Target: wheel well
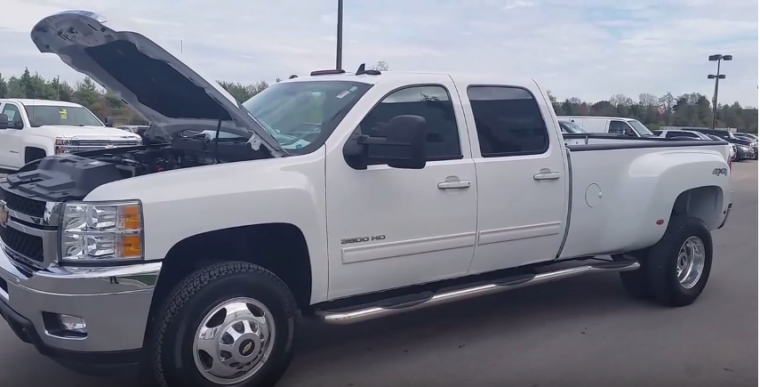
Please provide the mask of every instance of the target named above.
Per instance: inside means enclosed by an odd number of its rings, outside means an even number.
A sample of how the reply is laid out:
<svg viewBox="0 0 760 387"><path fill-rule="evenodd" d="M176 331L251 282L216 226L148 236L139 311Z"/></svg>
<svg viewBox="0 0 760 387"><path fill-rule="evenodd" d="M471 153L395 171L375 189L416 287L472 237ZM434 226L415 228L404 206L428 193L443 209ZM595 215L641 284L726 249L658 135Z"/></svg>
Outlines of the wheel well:
<svg viewBox="0 0 760 387"><path fill-rule="evenodd" d="M243 261L256 264L272 272L285 282L293 294L299 307L306 307L310 304L312 282L310 259L305 238L299 228L291 224L277 223L245 226L214 231L196 235L185 239L173 246L164 260L151 306L151 318L177 284L191 273L210 264L227 261Z"/></svg>
<svg viewBox="0 0 760 387"><path fill-rule="evenodd" d="M24 156L25 164L35 160L43 158L47 156L46 152L44 149L33 147L26 147L25 150Z"/></svg>
<svg viewBox="0 0 760 387"><path fill-rule="evenodd" d="M701 219L707 225L708 229L712 230L717 228L720 222L720 215L723 210L723 192L721 188L717 186L705 186L694 188L683 192L679 195L674 204L671 216L687 216Z"/></svg>

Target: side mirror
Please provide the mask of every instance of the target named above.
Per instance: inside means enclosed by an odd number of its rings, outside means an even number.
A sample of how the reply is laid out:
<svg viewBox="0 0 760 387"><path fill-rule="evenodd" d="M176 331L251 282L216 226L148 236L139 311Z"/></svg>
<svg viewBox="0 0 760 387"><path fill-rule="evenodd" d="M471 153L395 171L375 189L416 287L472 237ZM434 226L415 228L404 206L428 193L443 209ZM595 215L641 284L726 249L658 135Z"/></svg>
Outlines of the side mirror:
<svg viewBox="0 0 760 387"><path fill-rule="evenodd" d="M629 128L627 130L626 128L624 134L625 136L634 137L638 137L637 133L633 130Z"/></svg>
<svg viewBox="0 0 760 387"><path fill-rule="evenodd" d="M104 123L106 127L113 127L113 119L110 117L105 117L104 119Z"/></svg>
<svg viewBox="0 0 760 387"><path fill-rule="evenodd" d="M5 114L0 114L0 130L8 129L10 126L8 119L8 116Z"/></svg>
<svg viewBox="0 0 760 387"><path fill-rule="evenodd" d="M408 115L403 115L392 118L385 129L385 137L371 137L367 135L361 134L350 140L344 149L344 156L347 162L352 168L362 170L366 169L368 160L371 154L372 160L384 163L393 168L406 169L421 169L425 168L427 156L426 151L427 134L426 121L422 116Z"/></svg>

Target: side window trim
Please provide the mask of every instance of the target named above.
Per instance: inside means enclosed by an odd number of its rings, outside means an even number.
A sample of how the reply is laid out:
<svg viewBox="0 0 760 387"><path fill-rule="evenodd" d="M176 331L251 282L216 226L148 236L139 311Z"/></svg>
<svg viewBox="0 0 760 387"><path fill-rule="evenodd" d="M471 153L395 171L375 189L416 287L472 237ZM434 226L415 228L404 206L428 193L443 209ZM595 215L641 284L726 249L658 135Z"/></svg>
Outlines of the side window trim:
<svg viewBox="0 0 760 387"><path fill-rule="evenodd" d="M456 136L457 144L457 154L449 156L427 156L427 162L431 162L455 160L460 160L464 158L463 154L460 130L461 126L456 116L456 108L454 105L454 100L452 97L452 93L447 86L439 83L421 83L419 84L404 85L391 90L384 95L369 109L360 122L360 124L381 104L390 96L400 91L413 88L434 87L441 87L446 94L452 108L453 118L457 128ZM374 166L381 166L386 164L380 164L369 162L367 167ZM344 145L345 148L351 140L352 134ZM355 134L358 128L354 130Z"/></svg>
<svg viewBox="0 0 760 387"><path fill-rule="evenodd" d="M612 127L613 123L617 123L624 124L629 129L633 130L633 129L630 124L629 125L626 121L614 119L609 121L608 133L613 133L612 131ZM620 134L624 134L625 132L625 128L622 133Z"/></svg>
<svg viewBox="0 0 760 387"><path fill-rule="evenodd" d="M489 153L488 155L483 153L482 148L477 130L477 124L475 124L475 134L478 139L478 144L480 157L485 158L495 158L514 157L546 154L551 148L551 142L549 129L544 118L543 111L534 93L526 87L506 84L468 84L466 91L467 102L470 104L470 109L472 110L472 102L469 97L469 92L471 88L481 88L486 87L519 89L524 91L529 94L536 105L540 114L541 120L546 133L546 140L545 145L541 151L504 152ZM475 119L475 112L472 111L473 119ZM570 122L575 122L575 120L571 118Z"/></svg>
<svg viewBox="0 0 760 387"><path fill-rule="evenodd" d="M15 109L15 113L12 121L9 117L9 122L19 122L21 123L21 127L16 130L20 130L25 128L24 121L21 115L21 108L15 103L5 103L0 110L0 114L7 114L4 112L6 112L8 108L13 108Z"/></svg>

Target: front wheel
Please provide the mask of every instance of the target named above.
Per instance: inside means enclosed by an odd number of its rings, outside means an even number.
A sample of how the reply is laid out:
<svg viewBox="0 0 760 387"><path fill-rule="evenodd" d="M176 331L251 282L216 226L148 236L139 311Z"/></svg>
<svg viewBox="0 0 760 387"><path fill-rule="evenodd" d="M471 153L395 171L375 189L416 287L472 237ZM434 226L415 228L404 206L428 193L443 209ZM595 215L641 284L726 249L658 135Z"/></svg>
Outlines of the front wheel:
<svg viewBox="0 0 760 387"><path fill-rule="evenodd" d="M697 218L676 216L670 219L668 228L660 241L649 249L638 254L642 265L639 270L620 274L625 289L635 297L652 300L664 305L674 307L690 305L700 296L706 285L711 271L713 252L711 235L703 221Z"/></svg>
<svg viewBox="0 0 760 387"><path fill-rule="evenodd" d="M274 385L286 370L292 356L296 325L296 304L287 286L274 274L256 265L240 262L214 264L192 274L175 288L155 322L151 351L153 377L164 387L214 387L225 386L258 387Z"/></svg>

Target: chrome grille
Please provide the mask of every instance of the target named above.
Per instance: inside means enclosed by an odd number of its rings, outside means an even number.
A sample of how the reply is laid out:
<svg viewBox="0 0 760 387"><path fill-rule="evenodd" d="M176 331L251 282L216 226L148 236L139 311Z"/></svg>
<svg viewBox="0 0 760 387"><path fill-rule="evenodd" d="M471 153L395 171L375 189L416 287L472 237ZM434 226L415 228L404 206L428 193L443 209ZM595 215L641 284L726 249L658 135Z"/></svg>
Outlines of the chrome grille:
<svg viewBox="0 0 760 387"><path fill-rule="evenodd" d="M7 208L35 217L39 217L40 218L44 216L46 202L28 198L0 189L0 200L4 200Z"/></svg>
<svg viewBox="0 0 760 387"><path fill-rule="evenodd" d="M71 146L90 147L102 147L104 148L110 146L116 147L131 146L135 146L140 145L140 142L136 140L124 141L102 140L73 140Z"/></svg>
<svg viewBox="0 0 760 387"><path fill-rule="evenodd" d="M97 150L108 149L112 149L124 147L129 147L142 145L142 140L130 138L128 139L82 139L72 138L74 139L59 140L56 144L56 154L67 153L74 153Z"/></svg>
<svg viewBox="0 0 760 387"><path fill-rule="evenodd" d="M0 226L0 238L6 246L15 252L34 261L42 263L44 261L43 246L43 242L41 237L30 235L11 227L7 226L4 227Z"/></svg>
<svg viewBox="0 0 760 387"><path fill-rule="evenodd" d="M4 224L0 225L0 240L6 254L18 268L25 268L25 272L46 268L57 260L57 234L59 203L50 203L25 197L7 190L3 183L0 187L0 205L3 205L7 215Z"/></svg>

